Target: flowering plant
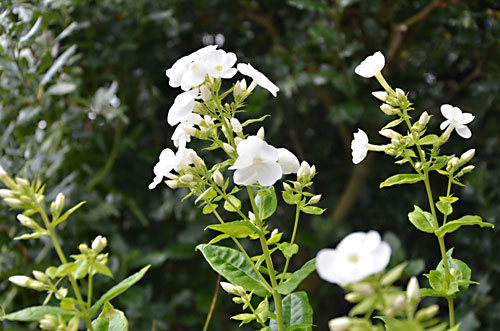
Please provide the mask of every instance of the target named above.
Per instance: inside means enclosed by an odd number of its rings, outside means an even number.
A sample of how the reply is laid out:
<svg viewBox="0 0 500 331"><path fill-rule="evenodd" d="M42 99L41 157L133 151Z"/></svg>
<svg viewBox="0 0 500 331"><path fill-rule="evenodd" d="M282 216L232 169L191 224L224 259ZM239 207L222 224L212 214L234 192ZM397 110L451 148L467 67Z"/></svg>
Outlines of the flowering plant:
<svg viewBox="0 0 500 331"><path fill-rule="evenodd" d="M172 136L173 143L179 149L175 152L168 148L163 150L153 170L155 176L149 187L154 188L163 181L171 188L189 188L186 197L194 196L196 204L207 214L213 215L219 224L208 225L206 229L219 233L207 244L199 244L197 248L213 269L229 282L221 282L222 289L234 296L232 301L243 306L243 312L232 317L243 324L254 322L263 330L311 330L313 322L311 309L306 292L294 292L301 282L315 270L315 261L311 260L294 272L289 271L290 260L300 249L295 241L300 213L321 214L324 210L316 206L322 196L307 192L316 173L315 165L311 166L305 161L299 162L296 156L286 149L274 147L265 141L265 132L262 126L254 136L243 132L251 124L264 120L268 115L241 123L237 115L244 111L246 100L258 84L275 96L280 89L250 64L239 63L235 69L236 56L213 46L207 46L178 60L166 72L171 87L180 87L185 91L177 96L168 114L168 124L177 126ZM272 228L269 221L277 209L277 198L274 186L283 175L296 174L296 178L283 183L283 198L286 203L295 206L296 210L291 240L284 240L284 233ZM209 142L207 150L223 150L226 160L209 167L196 151L186 147L193 137ZM223 89L224 79L232 78L238 72L251 78L250 86L243 78L226 90ZM241 239L257 241L262 253L251 257ZM283 254L285 265L279 270L273 262L273 254ZM237 249L216 244L228 239ZM244 208L244 192L249 202L249 208Z"/></svg>

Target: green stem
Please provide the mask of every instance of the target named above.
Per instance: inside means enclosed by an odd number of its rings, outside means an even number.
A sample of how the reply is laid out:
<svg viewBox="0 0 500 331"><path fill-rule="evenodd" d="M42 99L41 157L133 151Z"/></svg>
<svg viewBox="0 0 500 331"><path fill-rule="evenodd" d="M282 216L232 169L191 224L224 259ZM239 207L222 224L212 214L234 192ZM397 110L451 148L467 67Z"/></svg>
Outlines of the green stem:
<svg viewBox="0 0 500 331"><path fill-rule="evenodd" d="M88 287L87 296L87 307L91 307L92 296L93 282L93 268L90 268L89 273Z"/></svg>
<svg viewBox="0 0 500 331"><path fill-rule="evenodd" d="M296 210L295 217L294 226L290 243L290 245L293 245L298 227L298 223L300 214L300 201L296 206ZM286 257L286 261L285 266L283 272L283 276L280 281L280 284L284 281L289 264L290 260L290 257ZM303 192L301 191L298 193L300 194Z"/></svg>
<svg viewBox="0 0 500 331"><path fill-rule="evenodd" d="M276 320L277 324L278 331L284 331L283 315L282 306L282 299L281 295L274 289L278 286L275 275L275 271L271 257L266 240L263 233L263 223L260 218L253 193L251 187L247 186L247 190L254 213L256 217L256 222L261 231L259 234L259 238L263 253L269 273L269 275L273 289L271 291L275 305Z"/></svg>
<svg viewBox="0 0 500 331"><path fill-rule="evenodd" d="M453 300L452 298L447 298L449 310L449 316L450 324L450 328L453 328L455 325L454 309L454 305Z"/></svg>
<svg viewBox="0 0 500 331"><path fill-rule="evenodd" d="M61 248L55 235L54 229L48 218L48 217L44 209L40 205L38 209L40 214L48 232L58 256L63 264L67 264L67 260ZM85 307L85 302L81 294L77 283L75 279L72 274L67 274L78 301L81 302L81 307L82 317L89 331L94 331L90 320L87 314L87 307Z"/></svg>
<svg viewBox="0 0 500 331"><path fill-rule="evenodd" d="M379 73L375 74L375 77L382 86L387 92L395 93L394 91L387 82L383 76L381 72L377 72Z"/></svg>
<svg viewBox="0 0 500 331"><path fill-rule="evenodd" d="M449 176L448 179L448 183L446 197L449 198L450 196L451 190L452 176ZM443 225L446 224L447 218L447 214L445 214L443 218Z"/></svg>

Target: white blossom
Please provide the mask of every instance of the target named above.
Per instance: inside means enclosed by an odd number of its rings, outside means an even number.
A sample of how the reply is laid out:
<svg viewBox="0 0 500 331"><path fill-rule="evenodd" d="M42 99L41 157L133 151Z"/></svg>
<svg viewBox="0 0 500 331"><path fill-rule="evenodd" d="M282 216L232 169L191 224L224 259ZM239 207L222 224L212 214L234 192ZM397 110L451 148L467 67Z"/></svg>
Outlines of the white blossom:
<svg viewBox="0 0 500 331"><path fill-rule="evenodd" d="M180 124L177 127L172 135L171 139L176 147L181 148L185 148L188 142L190 142L191 138L191 134L188 133L189 129L189 128L193 128L194 124L193 123L188 121L185 121Z"/></svg>
<svg viewBox="0 0 500 331"><path fill-rule="evenodd" d="M237 68L240 73L253 79L254 82L260 86L266 89L275 97L280 89L273 83L263 74L257 70L250 64L238 63Z"/></svg>
<svg viewBox="0 0 500 331"><path fill-rule="evenodd" d="M298 160L296 156L291 152L288 150L284 148L278 148L278 162L281 167L283 174L287 174L296 173L299 169L300 165Z"/></svg>
<svg viewBox="0 0 500 331"><path fill-rule="evenodd" d="M385 58L383 54L379 51L378 51L361 62L355 69L355 73L365 78L370 78L374 76L384 68L385 64Z"/></svg>
<svg viewBox="0 0 500 331"><path fill-rule="evenodd" d="M316 261L317 271L320 277L328 282L335 283L343 287L348 284L358 282L371 275L379 272L385 268L389 262L391 253L391 248L387 243L382 241L378 232L371 231L367 233L359 232L352 233L345 237L338 245L336 249L323 249L318 252Z"/></svg>
<svg viewBox="0 0 500 331"><path fill-rule="evenodd" d="M457 132L458 135L466 139L470 138L473 135L467 125L474 120L475 116L470 113L462 113L461 109L457 107L454 107L448 104L441 105L441 113L446 119L440 126L441 130L445 130L451 124Z"/></svg>
<svg viewBox="0 0 500 331"><path fill-rule="evenodd" d="M152 182L149 186L149 189L153 189L164 179L162 178L166 176L173 170L178 171L176 172L187 170L189 167L191 165L198 161L198 157L195 151L191 149L185 148L180 148L175 154L171 149L167 148L160 153L159 162L154 166L153 171L155 176Z"/></svg>
<svg viewBox="0 0 500 331"><path fill-rule="evenodd" d="M173 104L170 109L168 113L167 120L169 125L174 126L179 123L192 113L194 109L195 104L195 100L199 94L199 89L195 89L179 94L175 99Z"/></svg>
<svg viewBox="0 0 500 331"><path fill-rule="evenodd" d="M235 54L231 52L227 53L223 50L214 50L204 55L202 59L206 70L209 76L213 78L224 78L228 79L233 77L237 73L237 69L233 67L236 62L237 58Z"/></svg>
<svg viewBox="0 0 500 331"><path fill-rule="evenodd" d="M279 153L277 149L256 136L249 136L237 146L238 157L233 165L228 169L235 170L233 179L236 184L241 185L251 185L258 182L263 186L272 186L276 181L282 177L283 172L281 167L278 162L279 158Z"/></svg>
<svg viewBox="0 0 500 331"><path fill-rule="evenodd" d="M366 156L368 151L368 137L364 131L360 129L358 129L358 133L354 133L354 138L352 142L351 141L352 157L352 161L355 165L356 164L360 163Z"/></svg>

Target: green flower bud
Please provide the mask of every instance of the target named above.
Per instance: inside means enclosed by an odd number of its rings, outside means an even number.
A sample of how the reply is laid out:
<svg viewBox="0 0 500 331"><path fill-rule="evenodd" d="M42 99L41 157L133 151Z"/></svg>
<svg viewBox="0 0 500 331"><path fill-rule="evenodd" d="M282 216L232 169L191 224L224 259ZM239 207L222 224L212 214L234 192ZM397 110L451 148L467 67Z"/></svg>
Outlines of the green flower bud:
<svg viewBox="0 0 500 331"><path fill-rule="evenodd" d="M56 329L58 326L58 321L55 315L45 315L39 322L40 329L45 330L56 330Z"/></svg>
<svg viewBox="0 0 500 331"><path fill-rule="evenodd" d="M421 309L416 313L415 318L416 320L421 321L429 319L434 317L439 311L439 306L436 304L435 304L428 307Z"/></svg>

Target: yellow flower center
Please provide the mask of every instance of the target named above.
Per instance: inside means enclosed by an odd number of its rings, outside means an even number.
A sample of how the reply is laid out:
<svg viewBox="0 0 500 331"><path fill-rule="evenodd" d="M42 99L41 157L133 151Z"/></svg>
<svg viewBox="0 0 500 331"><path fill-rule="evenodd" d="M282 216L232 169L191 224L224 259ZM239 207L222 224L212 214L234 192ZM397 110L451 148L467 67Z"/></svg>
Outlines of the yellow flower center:
<svg viewBox="0 0 500 331"><path fill-rule="evenodd" d="M353 254L349 256L348 259L349 262L356 263L359 261L359 257L355 254Z"/></svg>
<svg viewBox="0 0 500 331"><path fill-rule="evenodd" d="M256 166L262 163L262 159L260 158L254 158L253 161L253 165Z"/></svg>
<svg viewBox="0 0 500 331"><path fill-rule="evenodd" d="M218 65L214 68L218 71L222 71L223 67L220 65Z"/></svg>

